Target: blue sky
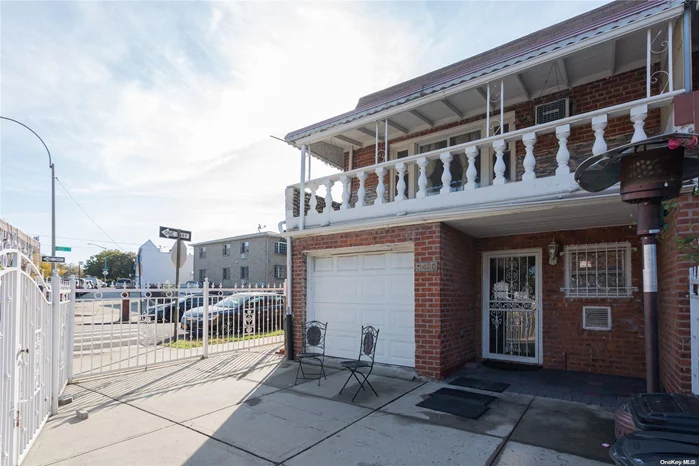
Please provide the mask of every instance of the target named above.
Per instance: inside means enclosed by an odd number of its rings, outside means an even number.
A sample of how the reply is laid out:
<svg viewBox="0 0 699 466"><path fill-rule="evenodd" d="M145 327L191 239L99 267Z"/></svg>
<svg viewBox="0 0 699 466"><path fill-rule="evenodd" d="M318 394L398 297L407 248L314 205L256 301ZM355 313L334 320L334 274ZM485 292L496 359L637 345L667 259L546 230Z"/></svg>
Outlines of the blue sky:
<svg viewBox="0 0 699 466"><path fill-rule="evenodd" d="M274 231L284 216L284 187L299 180L298 152L271 138L353 108L358 97L462 59L601 5L607 1L385 2L358 3L300 2L9 2L0 2L0 115L21 120L40 134L52 151L57 173L57 244L74 247L67 261L81 261L100 250L87 242L133 251L148 239L169 248L172 242L156 238L159 224L192 230L195 242L256 231L258 223ZM50 174L45 150L29 131L4 121L0 125L0 216L25 232L41 236L42 252L50 251ZM333 172L314 159L313 178ZM66 188L101 229L68 197L61 184Z"/></svg>

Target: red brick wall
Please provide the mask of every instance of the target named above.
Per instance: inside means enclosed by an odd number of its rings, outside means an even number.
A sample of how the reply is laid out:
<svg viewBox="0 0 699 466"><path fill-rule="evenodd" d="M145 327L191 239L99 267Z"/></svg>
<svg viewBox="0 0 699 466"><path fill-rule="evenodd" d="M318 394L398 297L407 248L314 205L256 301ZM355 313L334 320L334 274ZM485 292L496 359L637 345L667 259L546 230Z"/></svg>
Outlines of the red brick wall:
<svg viewBox="0 0 699 466"><path fill-rule="evenodd" d="M642 277L642 254L639 241L635 234L635 227L613 227L504 237L477 239L475 244L477 253L477 302L481 303L481 277L482 257L480 252L500 250L529 249L542 249L542 325L543 367L638 377L645 377ZM611 242L628 242L639 249L632 252L632 285L639 288L630 298L604 299L565 298L564 285L565 259L559 256L558 265L549 265L547 247L554 237L562 250L565 245L578 245ZM582 308L586 305L610 306L612 310L612 331L591 331L582 329ZM477 343L478 356L481 356L481 337L479 324Z"/></svg>
<svg viewBox="0 0 699 466"><path fill-rule="evenodd" d="M299 352L301 343L300 335L307 308L306 297L307 255L309 251L351 247L411 242L414 246L415 263L436 261L438 265L437 272L415 272L415 369L419 374L433 378L440 378L475 357L473 321L477 319L474 297L473 239L444 224L433 223L424 225L391 228L294 239L292 244L293 266L292 282L294 323L295 347Z"/></svg>
<svg viewBox="0 0 699 466"><path fill-rule="evenodd" d="M661 236L658 248L659 333L661 382L667 392L691 392L691 361L690 357L691 345L690 322L689 283L688 276L689 268L693 265L682 251L678 251L673 239L677 235L687 235L690 231L690 224L699 223L699 198L694 195L685 194L676 199L677 207L670 210L670 215L666 219L667 230Z"/></svg>
<svg viewBox="0 0 699 466"><path fill-rule="evenodd" d="M505 112L515 111L515 130L533 126L535 122L534 109L536 105L550 102L563 98L570 98L572 116L623 103L645 98L645 68L640 68L604 79L505 108ZM536 166L535 170L538 178L554 174L557 164L555 158L558 147L558 141L553 133L539 136L535 145ZM588 125L572 128L568 143L571 170L575 169L579 163L591 155L594 133ZM633 125L628 116L610 119L604 134L609 148L629 142L633 133ZM414 133L389 141L389 145L484 119L486 113L482 115L439 126L432 129ZM352 168L355 169L375 164L375 146L371 145L354 151ZM644 129L648 135L658 134L660 130L660 110L650 110ZM375 189L379 179L375 173L369 171L365 185L367 191L366 202L371 204L376 196ZM521 179L524 170L522 165L525 154L523 145L520 140L516 145L516 165L517 179ZM354 205L359 184L357 179L352 180L352 194L350 203ZM386 186L386 199L388 199L389 179L387 174L384 181ZM345 153L345 169L349 170L349 153ZM383 150L382 142L378 149ZM657 84L654 93L658 93Z"/></svg>

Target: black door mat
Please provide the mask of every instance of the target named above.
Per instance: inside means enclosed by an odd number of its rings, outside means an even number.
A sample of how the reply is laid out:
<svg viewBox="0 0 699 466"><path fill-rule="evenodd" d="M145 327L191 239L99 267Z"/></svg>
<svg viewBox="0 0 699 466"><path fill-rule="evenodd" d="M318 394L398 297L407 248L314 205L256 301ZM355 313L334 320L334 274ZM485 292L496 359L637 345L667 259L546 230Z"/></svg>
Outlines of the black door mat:
<svg viewBox="0 0 699 466"><path fill-rule="evenodd" d="M482 365L489 368L494 369L506 371L515 371L519 372L524 371L537 371L543 368L542 366L509 362L503 361L487 360L482 362Z"/></svg>
<svg viewBox="0 0 699 466"><path fill-rule="evenodd" d="M419 403L415 406L426 408L432 410L451 414L470 419L477 419L490 409L488 407L470 402L461 400L451 396L433 395Z"/></svg>
<svg viewBox="0 0 699 466"><path fill-rule="evenodd" d="M453 385L482 390L487 391L499 392L503 392L510 384L506 383L496 382L481 379L477 379L465 377L460 377L449 383Z"/></svg>
<svg viewBox="0 0 699 466"><path fill-rule="evenodd" d="M496 399L494 396L477 393L470 392L462 390L447 388L441 388L430 395L433 396L437 395L444 396L449 396L457 398L466 401L482 405L487 405Z"/></svg>

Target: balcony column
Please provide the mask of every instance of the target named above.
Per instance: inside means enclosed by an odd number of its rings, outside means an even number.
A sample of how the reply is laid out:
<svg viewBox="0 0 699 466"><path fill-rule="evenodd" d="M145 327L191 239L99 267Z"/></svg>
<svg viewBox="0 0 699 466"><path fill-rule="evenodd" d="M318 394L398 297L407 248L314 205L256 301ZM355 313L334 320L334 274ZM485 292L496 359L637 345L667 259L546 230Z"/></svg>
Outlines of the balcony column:
<svg viewBox="0 0 699 466"><path fill-rule="evenodd" d="M558 139L559 147L556 157L558 167L556 171L556 175L566 175L570 173L570 169L568 165L570 157L569 151L567 147L567 140L570 134L570 125L563 125L556 128L556 138Z"/></svg>
<svg viewBox="0 0 699 466"><path fill-rule="evenodd" d="M386 170L384 166L377 168L375 172L378 178L377 183L376 192L377 196L374 202L374 205L379 205L385 202L384 196L385 192L385 187L384 178Z"/></svg>
<svg viewBox="0 0 699 466"><path fill-rule="evenodd" d="M363 207L366 205L365 202L366 193L365 182L367 177L367 173L365 171L361 171L357 173L357 177L359 181L359 187L357 193L357 200L355 206L357 208Z"/></svg>
<svg viewBox="0 0 699 466"><path fill-rule="evenodd" d="M306 156L306 146L304 143L301 147L301 169L300 173L299 206L299 217L300 215L299 224L299 229L304 231L305 221L305 168L306 164L305 160Z"/></svg>
<svg viewBox="0 0 699 466"><path fill-rule="evenodd" d="M397 191L395 197L395 201L397 202L405 200L406 196L405 195L406 185L405 180L406 166L404 162L400 162L396 164L396 170L398 174L398 180L396 184L396 189Z"/></svg>
<svg viewBox="0 0 699 466"><path fill-rule="evenodd" d="M309 182L308 187L310 191L309 210L308 215L313 215L317 214L317 205L316 190L319 188L313 183ZM305 198L304 203L305 205Z"/></svg>
<svg viewBox="0 0 699 466"><path fill-rule="evenodd" d="M603 153L607 151L607 145L604 139L604 133L608 122L608 118L606 114L592 118L591 126L594 132L595 140L593 145L592 150L593 155L598 155Z"/></svg>
<svg viewBox="0 0 699 466"><path fill-rule="evenodd" d="M450 170L450 164L453 159L452 153L448 152L440 154L440 158L443 164L443 171L441 179L442 183L442 187L439 194L447 194L451 192L451 184L452 178Z"/></svg>
<svg viewBox="0 0 699 466"><path fill-rule="evenodd" d="M325 207L323 213L328 214L333 210L332 207L333 199L331 190L334 184L334 181L327 179L324 183L326 190L325 203Z"/></svg>
<svg viewBox="0 0 699 466"><path fill-rule="evenodd" d="M630 119L633 123L634 129L634 133L631 140L631 144L640 141L641 141L647 138L646 134L644 130L645 121L647 117L648 111L648 105L641 105L636 107L631 108L630 113Z"/></svg>
<svg viewBox="0 0 699 466"><path fill-rule="evenodd" d="M350 188L351 182L350 177L345 175L341 177L341 181L343 189L342 194L342 203L339 210L345 210L349 208L350 192Z"/></svg>
<svg viewBox="0 0 699 466"><path fill-rule="evenodd" d="M535 169L536 161L534 154L534 147L537 137L535 132L524 134L522 140L525 147L525 157L523 161L524 173L522 176L523 181L536 179Z"/></svg>
<svg viewBox="0 0 699 466"><path fill-rule="evenodd" d="M418 191L416 195L417 198L422 198L426 197L427 181L426 169L427 165L427 158L423 157L417 160L417 164L419 168L418 187Z"/></svg>
<svg viewBox="0 0 699 466"><path fill-rule="evenodd" d="M496 153L496 161L494 167L494 171L495 177L493 181L493 185L500 185L506 183L505 174L506 169L506 165L504 161L504 153L506 145L505 141L502 139L493 142L493 148Z"/></svg>
<svg viewBox="0 0 699 466"><path fill-rule="evenodd" d="M467 182L464 189L474 189L477 187L476 184L477 175L476 158L478 154L478 148L475 146L471 146L466 149L466 153L468 160L468 166L466 174L467 178Z"/></svg>

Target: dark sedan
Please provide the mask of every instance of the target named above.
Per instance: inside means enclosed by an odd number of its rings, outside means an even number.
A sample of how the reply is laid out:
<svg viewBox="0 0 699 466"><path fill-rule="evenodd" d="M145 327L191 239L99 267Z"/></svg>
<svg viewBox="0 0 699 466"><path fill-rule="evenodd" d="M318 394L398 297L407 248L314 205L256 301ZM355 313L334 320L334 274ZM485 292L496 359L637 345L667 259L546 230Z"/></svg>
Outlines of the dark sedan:
<svg viewBox="0 0 699 466"><path fill-rule="evenodd" d="M285 308L285 296L273 293L259 292L247 292L233 295L225 298L209 309L210 335L241 336L266 333L282 328ZM200 307L186 311L180 321L182 328L189 333L198 334L203 331L204 309Z"/></svg>
<svg viewBox="0 0 699 466"><path fill-rule="evenodd" d="M197 295L190 295L178 298L157 298L158 304L149 307L142 312L142 316L157 322L168 322L179 321L185 312L203 306L204 302L203 294ZM219 302L223 296L209 296L209 303L213 305ZM177 308L177 315L175 315L175 308Z"/></svg>

